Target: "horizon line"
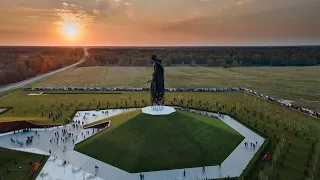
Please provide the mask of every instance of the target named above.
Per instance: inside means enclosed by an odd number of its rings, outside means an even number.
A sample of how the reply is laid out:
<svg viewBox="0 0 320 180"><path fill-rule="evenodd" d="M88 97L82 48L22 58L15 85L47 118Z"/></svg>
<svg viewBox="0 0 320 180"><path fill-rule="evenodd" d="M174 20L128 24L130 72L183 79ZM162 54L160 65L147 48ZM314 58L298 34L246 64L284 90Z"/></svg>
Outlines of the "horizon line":
<svg viewBox="0 0 320 180"><path fill-rule="evenodd" d="M114 46L106 45L0 45L0 48L7 47L305 47L316 46L320 46L320 44L316 45L313 44L309 45L233 45L220 45L222 46L216 45L155 45L145 46L147 45L142 46L136 45L138 46L130 45L126 45L128 46L122 45L112 45Z"/></svg>

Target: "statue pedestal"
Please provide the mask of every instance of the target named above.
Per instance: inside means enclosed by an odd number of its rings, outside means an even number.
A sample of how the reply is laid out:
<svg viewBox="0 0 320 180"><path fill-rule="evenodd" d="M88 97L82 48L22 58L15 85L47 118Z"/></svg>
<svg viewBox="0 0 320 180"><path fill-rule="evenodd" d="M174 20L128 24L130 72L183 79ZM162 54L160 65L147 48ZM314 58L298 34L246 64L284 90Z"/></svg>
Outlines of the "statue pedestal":
<svg viewBox="0 0 320 180"><path fill-rule="evenodd" d="M153 115L168 115L176 111L173 107L165 106L149 106L142 108L142 113Z"/></svg>

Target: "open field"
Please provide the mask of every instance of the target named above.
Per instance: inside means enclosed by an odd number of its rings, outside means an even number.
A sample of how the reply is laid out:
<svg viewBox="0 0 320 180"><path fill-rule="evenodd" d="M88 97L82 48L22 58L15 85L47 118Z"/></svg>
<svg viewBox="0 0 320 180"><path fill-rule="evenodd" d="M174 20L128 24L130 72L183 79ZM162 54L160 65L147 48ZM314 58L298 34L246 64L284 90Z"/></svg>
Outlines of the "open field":
<svg viewBox="0 0 320 180"><path fill-rule="evenodd" d="M274 97L280 99L284 99L294 101L294 104L320 112L320 77L320 66L306 67L258 67L226 68L193 67L179 66L176 67L166 67L165 72L165 82L166 87L179 88L214 87L245 87ZM73 86L84 87L150 87L146 82L151 79L152 67L82 67L60 73L30 85L34 87L43 86L62 86L71 87Z"/></svg>
<svg viewBox="0 0 320 180"><path fill-rule="evenodd" d="M224 123L212 117L202 116L188 112L178 111L167 116L154 116L141 113L141 109L137 111L111 117L112 123L111 127L85 141L82 142L76 146L76 150L80 152L129 172L141 172L163 170L186 168L219 165L233 151L244 138L244 137ZM123 122L115 127L113 123L118 121Z"/></svg>
<svg viewBox="0 0 320 180"><path fill-rule="evenodd" d="M20 180L25 179L29 176L30 172L31 165L28 163L37 161L38 163L42 158L45 163L48 157L47 156L30 153L17 151L1 148L0 149L0 177L4 180ZM41 165L34 175L31 176L31 180L36 179L37 175L41 170L44 164L41 164ZM6 173L6 171L8 167L11 171L12 172ZM15 164L15 160L17 160L17 164Z"/></svg>
<svg viewBox="0 0 320 180"><path fill-rule="evenodd" d="M237 119L242 123L269 137L272 141L266 150L273 154L277 144L277 141L282 139L283 134L287 139L281 148L277 159L274 163L274 168L269 174L269 179L276 179L276 172L280 172L281 179L300 179L305 177L303 170L306 166L311 172L312 164L309 156L314 157L314 151L311 151L313 142L320 138L320 124L319 119L313 118L279 105L243 92L218 92L214 93L204 92L167 92L165 102L169 105L180 105L203 109L210 111L219 111L230 115ZM76 109L94 109L98 108L103 109L125 106L127 101L127 106L144 106L149 104L149 92L119 92L122 94L53 94L41 96L27 96L28 92L16 91L11 94L0 98L0 107L5 106L13 106L14 108L0 115L0 121L11 119L18 120L17 117L31 118L43 118L43 120L36 120L35 123L66 123L66 116L71 116ZM262 167L266 167L267 163L258 158L258 163L253 166L253 170L249 177L251 179L257 177ZM48 112L52 111L55 116L58 109L62 110L62 115L56 121L52 121L52 117L47 119ZM287 143L288 139L293 142L289 151ZM46 112L45 116L41 116L41 111ZM266 171L267 167L262 170Z"/></svg>

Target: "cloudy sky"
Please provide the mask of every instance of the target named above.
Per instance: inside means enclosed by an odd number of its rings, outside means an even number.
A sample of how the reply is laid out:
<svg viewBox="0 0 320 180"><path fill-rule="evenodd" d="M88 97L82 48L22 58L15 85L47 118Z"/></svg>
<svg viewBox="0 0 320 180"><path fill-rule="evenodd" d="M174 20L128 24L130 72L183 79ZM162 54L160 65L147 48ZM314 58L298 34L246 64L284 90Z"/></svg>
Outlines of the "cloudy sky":
<svg viewBox="0 0 320 180"><path fill-rule="evenodd" d="M194 45L235 46L244 45L302 45L315 44L320 45L320 0L26 0L0 0L0 45L95 45L120 46L179 45L183 46Z"/></svg>

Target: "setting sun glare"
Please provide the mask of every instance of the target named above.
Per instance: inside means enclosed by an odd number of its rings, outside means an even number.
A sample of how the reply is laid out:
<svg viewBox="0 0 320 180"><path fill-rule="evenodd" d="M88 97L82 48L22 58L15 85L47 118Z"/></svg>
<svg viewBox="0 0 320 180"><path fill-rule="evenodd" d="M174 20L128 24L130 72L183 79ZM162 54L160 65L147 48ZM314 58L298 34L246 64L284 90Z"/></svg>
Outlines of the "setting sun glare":
<svg viewBox="0 0 320 180"><path fill-rule="evenodd" d="M61 33L68 39L76 39L80 36L81 32L81 25L78 23L64 23L61 27Z"/></svg>

